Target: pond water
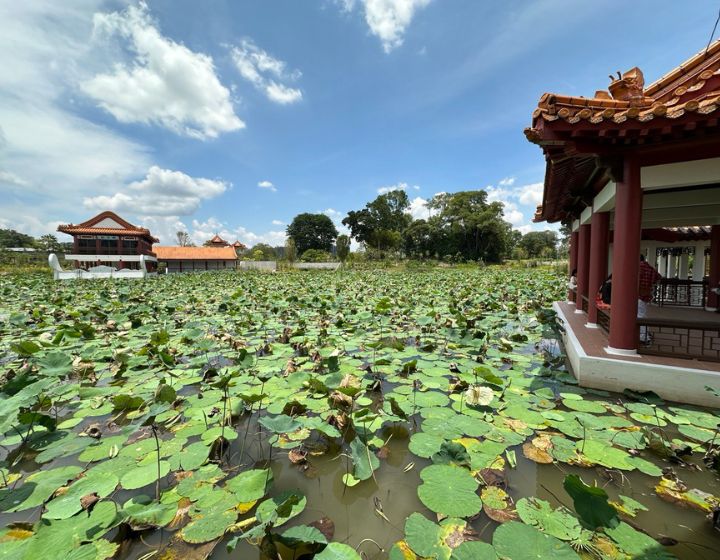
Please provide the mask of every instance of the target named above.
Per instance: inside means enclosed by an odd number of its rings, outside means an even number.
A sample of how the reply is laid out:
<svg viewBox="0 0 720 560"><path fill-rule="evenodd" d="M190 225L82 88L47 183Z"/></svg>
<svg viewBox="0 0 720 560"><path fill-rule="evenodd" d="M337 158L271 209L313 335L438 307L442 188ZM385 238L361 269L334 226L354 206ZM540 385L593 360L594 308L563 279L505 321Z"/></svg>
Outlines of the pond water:
<svg viewBox="0 0 720 560"><path fill-rule="evenodd" d="M283 532L318 524L328 541L348 544L360 558L402 560L417 557L429 546L438 558L512 558L498 528L530 525L564 557L717 559L720 535L708 515L720 502L720 476L711 463L719 411L660 402L654 396L583 390L569 375L547 306L562 291L562 281L548 271L489 269L478 271L261 275L200 274L194 277L161 278L128 287L104 282L72 287L36 280L33 285L43 318L32 318L38 304L18 297L28 287L0 285L10 305L0 348L6 398L19 399L13 381L25 375L30 383L52 378L43 395L21 405L44 417L18 425L17 410L0 410L7 429L0 452L7 488L0 490L0 558L31 558L43 543L59 543L57 557L147 559L197 558L304 559L327 546L278 538ZM611 525L580 529L586 522L565 486L569 474L602 488L611 502L637 501L644 509L617 514ZM58 502L84 480L100 494L94 512L106 501L118 514L72 542L54 537L53 528L98 516ZM264 500L290 492L303 496L303 505L290 520L259 533L276 537L239 539L231 552L225 546L237 536L261 523L256 518ZM52 482L38 502L22 492L64 468L76 469ZM184 479L212 469L215 476L198 491L183 487ZM162 468L159 487L165 513L149 515L156 489L155 467ZM438 523L456 523L459 531L432 543ZM430 540L424 544L411 525L422 514ZM490 400L480 404L465 392L473 387L487 389ZM473 540L491 543L481 556L464 547ZM526 504L536 497L551 508L540 515ZM251 472L259 473L261 485L236 482ZM94 336L57 334L90 326ZM129 501L143 493L149 502L134 510ZM150 426L154 421L159 436L160 464ZM288 454L294 450L308 455L295 465ZM97 441L85 435L95 425L103 434ZM673 484L671 493L655 488L664 481ZM449 473L447 481L431 479L434 472ZM166 400L160 392L164 384L173 389ZM560 530L553 523L570 523L572 528ZM475 490L455 490L468 482ZM58 352L75 362L69 367Z"/></svg>

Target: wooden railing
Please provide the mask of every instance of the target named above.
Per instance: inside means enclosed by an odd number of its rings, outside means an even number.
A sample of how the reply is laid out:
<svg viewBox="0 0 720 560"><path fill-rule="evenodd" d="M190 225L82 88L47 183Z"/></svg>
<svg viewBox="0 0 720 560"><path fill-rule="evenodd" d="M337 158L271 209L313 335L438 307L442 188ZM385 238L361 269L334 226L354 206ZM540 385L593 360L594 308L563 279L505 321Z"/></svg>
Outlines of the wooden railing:
<svg viewBox="0 0 720 560"><path fill-rule="evenodd" d="M586 313L588 313L589 307L589 301L587 296L583 295L582 297L581 295L582 306L582 310Z"/></svg>
<svg viewBox="0 0 720 560"><path fill-rule="evenodd" d="M703 281L697 281L667 278L660 281L655 287L654 301L661 306L666 305L696 307L704 307L708 293L708 284Z"/></svg>
<svg viewBox="0 0 720 560"><path fill-rule="evenodd" d="M644 354L681 358L691 358L709 361L720 362L720 321L703 323L700 324L694 321L689 321L662 319L637 318L638 333L644 335L640 338L649 338L649 342L640 342L638 353ZM647 337L643 331L643 328L647 329Z"/></svg>

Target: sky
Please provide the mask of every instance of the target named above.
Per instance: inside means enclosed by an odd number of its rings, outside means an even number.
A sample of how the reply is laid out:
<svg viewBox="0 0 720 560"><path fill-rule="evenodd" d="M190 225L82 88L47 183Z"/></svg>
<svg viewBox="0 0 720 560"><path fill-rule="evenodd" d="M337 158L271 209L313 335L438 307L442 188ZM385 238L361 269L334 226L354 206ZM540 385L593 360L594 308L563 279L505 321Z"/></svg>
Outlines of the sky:
<svg viewBox="0 0 720 560"><path fill-rule="evenodd" d="M324 212L343 230L341 218L389 189L406 189L414 217L427 217L426 203L435 193L482 189L505 204L505 218L523 232L547 228L530 220L541 197L545 161L539 148L527 142L522 134L543 91L588 97L609 84L609 74L640 66L647 85L706 46L720 5L718 0L694 0L680 6L673 0L609 0L602 2L570 0L275 0L250 1L220 0L67 0L0 0L0 225L37 236L54 232L60 223L79 223L106 209L149 229L166 244L174 243L176 231L187 230L198 245L218 232L231 242L284 244L286 225L300 212Z"/></svg>

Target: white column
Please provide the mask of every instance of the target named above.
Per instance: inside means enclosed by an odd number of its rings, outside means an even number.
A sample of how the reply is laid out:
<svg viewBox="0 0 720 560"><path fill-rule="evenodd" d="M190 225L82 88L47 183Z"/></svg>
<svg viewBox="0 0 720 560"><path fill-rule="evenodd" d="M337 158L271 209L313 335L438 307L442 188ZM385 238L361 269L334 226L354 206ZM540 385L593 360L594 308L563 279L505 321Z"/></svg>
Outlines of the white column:
<svg viewBox="0 0 720 560"><path fill-rule="evenodd" d="M678 278L682 280L687 280L688 276L689 256L687 252L683 252L680 256L679 259Z"/></svg>
<svg viewBox="0 0 720 560"><path fill-rule="evenodd" d="M695 248L695 252L693 268L693 272L692 279L695 281L702 281L704 276L705 262L705 245L696 245Z"/></svg>
<svg viewBox="0 0 720 560"><path fill-rule="evenodd" d="M657 270L663 277L667 277L667 265L668 257L661 253L659 257L658 258L658 266Z"/></svg>
<svg viewBox="0 0 720 560"><path fill-rule="evenodd" d="M668 267L667 278L675 278L677 270L677 256L673 255L672 250L668 256Z"/></svg>

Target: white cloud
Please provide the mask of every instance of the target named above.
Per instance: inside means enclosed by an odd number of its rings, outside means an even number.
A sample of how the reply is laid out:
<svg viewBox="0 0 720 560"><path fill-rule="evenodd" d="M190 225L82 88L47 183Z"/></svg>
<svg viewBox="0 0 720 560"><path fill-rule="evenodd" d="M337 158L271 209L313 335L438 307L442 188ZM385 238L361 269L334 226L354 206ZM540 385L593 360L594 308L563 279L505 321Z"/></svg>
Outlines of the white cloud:
<svg viewBox="0 0 720 560"><path fill-rule="evenodd" d="M274 219L276 220L272 220L272 225L278 226L282 226L286 225L286 223L280 220Z"/></svg>
<svg viewBox="0 0 720 560"><path fill-rule="evenodd" d="M329 217L335 221L337 221L342 217L345 215L343 213L332 208L328 208L320 212L324 214Z"/></svg>
<svg viewBox="0 0 720 560"><path fill-rule="evenodd" d="M543 196L544 186L543 182L539 182L523 186L520 189L519 200L521 204L534 205L536 206L541 204Z"/></svg>
<svg viewBox="0 0 720 560"><path fill-rule="evenodd" d="M0 218L34 235L54 232L57 223L87 217L78 214L79 202L88 193L99 194L111 192L129 179L147 170L151 163L147 148L107 128L80 117L72 106L73 94L83 72L97 62L99 54L88 44L92 31L92 15L100 7L100 0L78 0L72 3L49 0L35 0L31 2L0 2L0 52L4 53L3 70L0 75L0 160L3 176L0 186Z"/></svg>
<svg viewBox="0 0 720 560"><path fill-rule="evenodd" d="M295 82L302 76L299 71L287 71L285 62L274 57L259 47L251 39L244 39L240 45L231 48L231 56L240 75L252 84L257 89L263 92L269 100L279 104L290 104L300 101L303 95L301 90L288 86L285 82Z"/></svg>
<svg viewBox="0 0 720 560"><path fill-rule="evenodd" d="M520 211L515 203L508 201L503 201L504 209L504 215L506 220L516 228L522 226L525 222L525 218L524 214Z"/></svg>
<svg viewBox="0 0 720 560"><path fill-rule="evenodd" d="M6 184L19 187L24 187L29 185L30 183L26 180L13 173L8 171L4 171L0 170L0 184Z"/></svg>
<svg viewBox="0 0 720 560"><path fill-rule="evenodd" d="M514 186L515 182L515 177L506 177L498 182L498 186L491 185L485 188L489 202L499 201L503 203L505 219L521 232L525 233L536 230L525 218L526 214L533 214L536 206L542 202L543 190L543 183L541 182L518 186ZM520 206L526 207L522 210Z"/></svg>
<svg viewBox="0 0 720 560"><path fill-rule="evenodd" d="M427 6L433 0L359 0L364 8L366 22L372 34L379 38L386 54L403 44L405 32L417 11ZM335 0L337 4L346 12L352 11L357 3L353 0Z"/></svg>
<svg viewBox="0 0 720 560"><path fill-rule="evenodd" d="M216 218L212 217L204 221L192 220L191 226L188 231L194 243L200 245L216 234L229 241L237 239L249 247L260 243L264 243L274 246L280 246L285 244L286 238L286 232L283 230L273 230L263 233L255 233L242 226L232 227Z"/></svg>
<svg viewBox="0 0 720 560"><path fill-rule="evenodd" d="M407 182L401 182L394 185L386 186L381 187L377 189L377 193L381 195L386 194L393 191L400 190L407 191L411 189L414 190L420 190L420 186L414 185L410 186Z"/></svg>
<svg viewBox="0 0 720 560"><path fill-rule="evenodd" d="M224 181L190 177L182 172L163 169L152 165L144 179L130 183L127 188L110 196L102 195L85 198L83 202L86 208L97 210L109 210L147 216L185 216L194 213L200 206L202 200L213 198L225 192L230 185Z"/></svg>
<svg viewBox="0 0 720 560"><path fill-rule="evenodd" d="M269 190L269 191L273 192L277 192L277 189L272 182L265 180L260 182L259 182L257 186L263 189Z"/></svg>
<svg viewBox="0 0 720 560"><path fill-rule="evenodd" d="M215 72L213 60L210 56L196 52L162 35L152 20L146 4L142 2L136 6L129 6L124 12L96 13L94 17L94 38L105 39L116 36L122 39L126 48L134 54L132 62L115 64L112 72L98 74L81 84L83 91L121 122L132 123L158 124L177 133L201 139L217 137L221 133L244 128L245 124L235 115L228 89L223 86Z"/></svg>
<svg viewBox="0 0 720 560"><path fill-rule="evenodd" d="M410 201L410 206L406 212L411 215L414 220L421 219L427 220L429 217L429 211L427 206L428 200L418 196Z"/></svg>

